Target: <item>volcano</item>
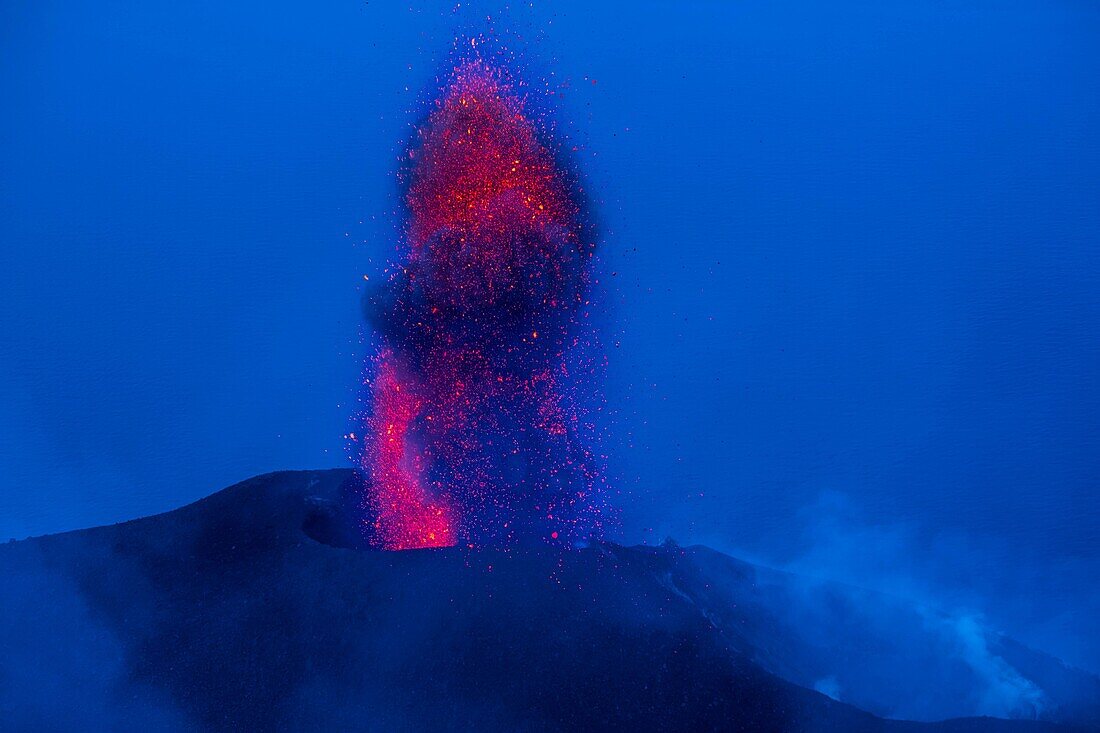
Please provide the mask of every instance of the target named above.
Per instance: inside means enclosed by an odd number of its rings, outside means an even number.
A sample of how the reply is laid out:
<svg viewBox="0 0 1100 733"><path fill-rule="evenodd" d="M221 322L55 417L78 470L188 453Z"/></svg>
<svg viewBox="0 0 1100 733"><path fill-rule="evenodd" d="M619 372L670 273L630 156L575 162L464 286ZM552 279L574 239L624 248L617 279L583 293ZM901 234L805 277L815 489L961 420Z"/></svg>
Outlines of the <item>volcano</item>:
<svg viewBox="0 0 1100 733"><path fill-rule="evenodd" d="M4 730L296 730L387 731L456 730L1046 731L1097 730L1100 681L1000 635L984 634L984 650L1003 680L1022 680L1035 707L1008 712L1043 720L1003 720L979 716L992 688L980 665L956 662L928 619L897 603L887 631L872 628L853 615L861 590L824 584L808 591L798 578L742 562L704 547L626 547L602 541L577 550L551 545L492 550L455 547L384 551L358 540L358 515L344 516L361 482L352 470L272 473L240 483L178 510L126 523L13 542L1 547L0 714ZM908 669L930 666L937 684L905 683ZM921 712L955 718L935 723L886 719Z"/></svg>

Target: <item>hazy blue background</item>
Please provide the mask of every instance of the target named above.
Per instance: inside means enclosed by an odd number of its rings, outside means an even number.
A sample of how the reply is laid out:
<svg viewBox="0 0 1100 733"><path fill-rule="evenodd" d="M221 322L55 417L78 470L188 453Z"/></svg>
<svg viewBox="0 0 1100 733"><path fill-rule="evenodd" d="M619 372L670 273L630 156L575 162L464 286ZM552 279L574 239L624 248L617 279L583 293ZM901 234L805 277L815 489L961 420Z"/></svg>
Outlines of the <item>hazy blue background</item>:
<svg viewBox="0 0 1100 733"><path fill-rule="evenodd" d="M609 403L621 412L611 446L622 489L624 539L701 541L763 561L983 611L996 624L1079 665L1100 671L1100 531L1100 144L1100 6L1084 0L799 3L747 0L718 3L535 3L499 21L564 88L559 111L587 148L581 160L597 198L614 289ZM0 16L0 537L19 537L111 522L174 508L250 475L277 469L343 465L361 355L357 287L364 273L377 272L394 247L394 158L455 31L482 27L493 5L362 2L266 3L7 0Z"/></svg>

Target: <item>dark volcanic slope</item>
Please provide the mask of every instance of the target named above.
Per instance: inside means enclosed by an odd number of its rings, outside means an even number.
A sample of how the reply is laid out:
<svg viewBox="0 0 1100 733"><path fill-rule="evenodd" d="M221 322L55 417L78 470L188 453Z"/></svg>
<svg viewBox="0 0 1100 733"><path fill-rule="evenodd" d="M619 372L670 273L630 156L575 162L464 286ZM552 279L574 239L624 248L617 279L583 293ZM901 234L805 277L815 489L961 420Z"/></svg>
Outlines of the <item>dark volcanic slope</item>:
<svg viewBox="0 0 1100 733"><path fill-rule="evenodd" d="M454 549L382 553L339 548L311 539L335 534L325 510L339 499L349 471L275 473L246 481L178 511L127 523L0 546L0 613L0 726L5 730L492 730L1019 731L1068 730L1048 724L971 719L931 725L885 721L779 678L759 666L777 652L756 650L763 637L729 627L740 618L707 574L734 585L738 563L706 550L654 549L602 545L579 551L529 550L508 553Z"/></svg>

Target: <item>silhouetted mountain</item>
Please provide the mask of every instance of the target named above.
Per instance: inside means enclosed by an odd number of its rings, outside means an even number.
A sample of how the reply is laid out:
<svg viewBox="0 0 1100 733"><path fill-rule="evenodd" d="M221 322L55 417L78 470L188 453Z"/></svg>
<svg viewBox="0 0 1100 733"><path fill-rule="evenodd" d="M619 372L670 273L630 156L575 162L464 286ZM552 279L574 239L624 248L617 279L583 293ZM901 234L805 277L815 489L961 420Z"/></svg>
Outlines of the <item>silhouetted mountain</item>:
<svg viewBox="0 0 1100 733"><path fill-rule="evenodd" d="M1067 725L973 717L938 723L888 721L811 688L886 715L927 715L939 710L980 710L988 690L1037 705L1025 712L1086 727L1096 719L1097 680L1001 637L955 625L959 622L855 589L806 581L735 560L705 548L594 546L569 552L543 546L505 551L457 548L392 552L362 550L344 509L353 485L350 470L273 473L243 482L179 510L122 524L10 543L1 547L0 718L4 730L537 730L966 731L1066 731ZM969 644L970 660L936 624L939 619ZM869 617L898 628L872 628Z"/></svg>

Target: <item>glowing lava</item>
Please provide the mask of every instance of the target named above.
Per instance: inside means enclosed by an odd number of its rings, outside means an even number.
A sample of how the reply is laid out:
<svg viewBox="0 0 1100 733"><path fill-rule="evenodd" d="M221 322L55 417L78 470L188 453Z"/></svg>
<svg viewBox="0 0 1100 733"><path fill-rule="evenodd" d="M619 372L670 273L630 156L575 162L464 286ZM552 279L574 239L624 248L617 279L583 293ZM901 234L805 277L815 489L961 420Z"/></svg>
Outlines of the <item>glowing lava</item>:
<svg viewBox="0 0 1100 733"><path fill-rule="evenodd" d="M456 66L410 150L403 178L408 215L406 261L392 268L389 280L365 297L367 316L385 343L375 358L361 454L368 540L377 547L392 549L469 544L506 544L534 540L572 544L598 533L603 513L600 472L593 448L596 431L590 421L592 384L599 371L593 361L587 308L594 241L575 182L562 170L545 130L530 116L509 77L477 56Z"/></svg>

